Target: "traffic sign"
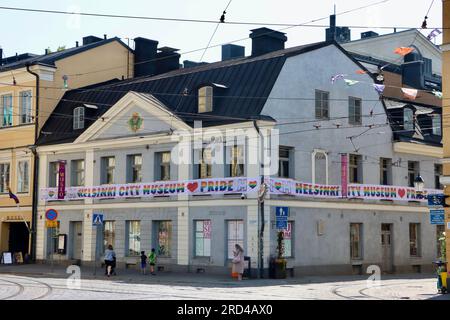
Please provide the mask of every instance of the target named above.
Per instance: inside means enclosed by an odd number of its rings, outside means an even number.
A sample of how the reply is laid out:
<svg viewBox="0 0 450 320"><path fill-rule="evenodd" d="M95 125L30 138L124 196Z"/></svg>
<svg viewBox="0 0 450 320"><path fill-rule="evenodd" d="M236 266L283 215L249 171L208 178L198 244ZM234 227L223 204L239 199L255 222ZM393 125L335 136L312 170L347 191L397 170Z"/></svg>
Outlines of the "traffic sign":
<svg viewBox="0 0 450 320"><path fill-rule="evenodd" d="M57 221L53 220L46 220L46 227L49 228L57 228L58 226L58 225Z"/></svg>
<svg viewBox="0 0 450 320"><path fill-rule="evenodd" d="M55 221L56 220L58 216L58 212L54 209L48 209L45 214L46 219L51 221Z"/></svg>
<svg viewBox="0 0 450 320"><path fill-rule="evenodd" d="M286 218L286 220L282 219L284 220L278 220L277 218L276 223L276 228L279 230L286 230L288 227L288 222Z"/></svg>
<svg viewBox="0 0 450 320"><path fill-rule="evenodd" d="M104 215L100 213L93 213L93 226L103 225L104 217Z"/></svg>
<svg viewBox="0 0 450 320"><path fill-rule="evenodd" d="M445 224L445 222L444 209L433 209L431 210L430 211L430 223L433 224L437 224L441 225Z"/></svg>
<svg viewBox="0 0 450 320"><path fill-rule="evenodd" d="M443 194L432 194L428 195L428 206L445 206L445 195Z"/></svg>
<svg viewBox="0 0 450 320"><path fill-rule="evenodd" d="M289 207L276 207L276 217L279 218L287 218L289 215Z"/></svg>

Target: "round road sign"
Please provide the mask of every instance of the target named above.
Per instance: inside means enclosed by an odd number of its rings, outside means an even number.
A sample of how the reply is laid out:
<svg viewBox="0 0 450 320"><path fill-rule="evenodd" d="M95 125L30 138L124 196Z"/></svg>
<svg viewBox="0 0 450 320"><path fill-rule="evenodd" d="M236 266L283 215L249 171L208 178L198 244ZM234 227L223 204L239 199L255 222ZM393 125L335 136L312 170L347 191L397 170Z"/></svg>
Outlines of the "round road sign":
<svg viewBox="0 0 450 320"><path fill-rule="evenodd" d="M56 220L58 216L58 212L54 209L48 209L45 214L46 219L52 221Z"/></svg>

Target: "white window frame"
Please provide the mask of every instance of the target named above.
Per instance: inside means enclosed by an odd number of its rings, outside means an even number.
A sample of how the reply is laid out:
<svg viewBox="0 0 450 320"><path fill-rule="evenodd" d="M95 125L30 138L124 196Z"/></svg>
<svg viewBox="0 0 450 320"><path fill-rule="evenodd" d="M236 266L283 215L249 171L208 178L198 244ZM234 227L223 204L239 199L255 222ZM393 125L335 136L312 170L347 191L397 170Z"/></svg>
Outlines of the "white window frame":
<svg viewBox="0 0 450 320"><path fill-rule="evenodd" d="M74 160L71 160L71 186L84 186L85 184L85 172L86 168L85 166L86 164L84 159L78 159ZM81 162L83 167L82 169L78 169L75 165ZM78 181L77 177L79 173L80 175L81 173L82 181Z"/></svg>
<svg viewBox="0 0 450 320"><path fill-rule="evenodd" d="M211 86L204 86L198 89L198 113L202 113L211 112L213 111L213 87Z"/></svg>
<svg viewBox="0 0 450 320"><path fill-rule="evenodd" d="M432 134L435 135L442 136L442 132L441 115L439 114L433 114L432 119Z"/></svg>
<svg viewBox="0 0 450 320"><path fill-rule="evenodd" d="M115 180L115 176L116 162L115 156L103 156L105 157L101 157L101 175L100 180L101 178L101 184L114 184ZM108 173L111 169L112 173L112 181L109 182L107 181ZM113 159L114 161L114 165L110 166L108 161L109 159Z"/></svg>
<svg viewBox="0 0 450 320"><path fill-rule="evenodd" d="M24 91L20 91L19 94L19 123L22 124L28 124L33 122L32 105L32 90L26 90ZM29 98L29 105L24 106L23 102L25 97ZM24 122L24 118L25 116L25 120ZM28 94L30 95L25 95Z"/></svg>
<svg viewBox="0 0 450 320"><path fill-rule="evenodd" d="M3 194L8 193L7 187L10 185L11 173L11 163L9 162L4 162L0 163L0 193ZM8 175L7 182L4 176L4 171L5 173L4 167L6 164L8 169L7 172L7 177Z"/></svg>
<svg viewBox="0 0 450 320"><path fill-rule="evenodd" d="M58 186L59 174L59 162L57 161L50 161L48 164L48 187L53 188L54 188ZM53 186L50 185L53 175L55 176L55 185ZM55 171L52 171L52 165L55 164L56 164L55 169Z"/></svg>
<svg viewBox="0 0 450 320"><path fill-rule="evenodd" d="M414 116L415 118L414 111L410 108L404 108L403 113L403 127L405 131L414 131L415 129L415 125Z"/></svg>
<svg viewBox="0 0 450 320"><path fill-rule="evenodd" d="M350 96L348 102L349 111L348 120L350 125L361 125L362 123L362 99L357 97ZM359 102L359 112L358 114L357 109L356 102ZM351 110L352 111L354 112L352 114Z"/></svg>
<svg viewBox="0 0 450 320"><path fill-rule="evenodd" d="M242 248L244 248L245 238L245 227L244 220L240 219L235 219L226 221L227 225L226 231L227 233L227 259L233 259L233 252L235 249L235 243L240 244ZM232 239L230 239L230 231L232 228L234 224L237 237ZM238 234L241 227L242 229L242 234ZM242 236L242 238L241 238L237 236Z"/></svg>
<svg viewBox="0 0 450 320"><path fill-rule="evenodd" d="M207 257L207 258L211 257L211 231L212 233L211 226L212 224L210 219L203 219L201 220L194 220L194 257L199 257L203 258ZM198 252L197 247L197 241L201 239L203 243L203 252ZM205 222L210 225L209 226L210 230L209 229L210 234L208 239L205 236ZM201 230L198 229L199 224L201 224Z"/></svg>
<svg viewBox="0 0 450 320"><path fill-rule="evenodd" d="M76 107L73 111L73 129L75 130L84 129L85 121L85 107L83 107L79 106L81 107Z"/></svg>
<svg viewBox="0 0 450 320"><path fill-rule="evenodd" d="M3 127L10 127L14 125L13 113L14 111L14 94L11 92L4 92L0 97L0 101L1 117L0 126ZM10 107L11 111L11 123L9 124L5 124L5 110L3 102L4 97L7 97L8 95L11 99L11 103L9 107Z"/></svg>
<svg viewBox="0 0 450 320"><path fill-rule="evenodd" d="M316 177L315 173L316 167L315 159L317 154L323 154L325 157L326 170L325 171L326 182L325 184L329 185L329 172L328 157L328 153L326 150L320 149L314 149L311 155L312 165L312 183L315 184L316 182Z"/></svg>
<svg viewBox="0 0 450 320"><path fill-rule="evenodd" d="M23 193L28 194L30 191L30 161L27 159L19 159L16 164L17 172L17 193ZM22 177L21 176L20 164L22 163L26 163L27 170L26 171L26 175ZM20 185L25 186L25 189L19 188L22 186ZM22 178L23 181L21 183L21 178Z"/></svg>

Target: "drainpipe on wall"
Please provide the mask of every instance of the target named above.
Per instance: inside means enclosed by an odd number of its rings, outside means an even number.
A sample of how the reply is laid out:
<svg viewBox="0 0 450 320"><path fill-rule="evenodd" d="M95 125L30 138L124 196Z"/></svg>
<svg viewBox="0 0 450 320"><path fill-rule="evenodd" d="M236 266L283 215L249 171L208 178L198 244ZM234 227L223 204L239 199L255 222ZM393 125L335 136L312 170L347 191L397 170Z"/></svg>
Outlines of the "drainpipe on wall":
<svg viewBox="0 0 450 320"><path fill-rule="evenodd" d="M258 260L259 278L264 278L264 229L265 225L264 208L264 194L260 200L258 193L259 213L258 226L259 228L258 233ZM256 121L253 122L254 127L261 139L261 145L262 153L261 162L263 161L264 157L264 143L262 133L261 133ZM261 181L261 188L265 181L263 164L261 163L260 166L260 170L262 171L260 175Z"/></svg>
<svg viewBox="0 0 450 320"><path fill-rule="evenodd" d="M40 78L38 74L30 70L30 64L26 64L26 71L36 77L35 110L35 125L34 144L31 148L34 157L33 174L33 183L32 206L32 218L31 235L32 239L31 246L31 252L32 260L35 261L36 259L36 237L37 213L38 181L38 170L39 160L38 155L36 151L38 135L39 131L39 123L38 119L39 115L39 94Z"/></svg>

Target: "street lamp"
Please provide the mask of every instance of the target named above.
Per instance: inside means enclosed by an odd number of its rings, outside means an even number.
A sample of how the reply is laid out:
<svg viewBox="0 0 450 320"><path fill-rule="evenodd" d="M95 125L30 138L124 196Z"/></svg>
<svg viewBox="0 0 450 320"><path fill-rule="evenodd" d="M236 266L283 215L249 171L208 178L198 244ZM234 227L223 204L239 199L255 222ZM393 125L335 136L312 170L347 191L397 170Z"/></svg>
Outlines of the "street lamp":
<svg viewBox="0 0 450 320"><path fill-rule="evenodd" d="M419 175L415 178L414 183L414 187L416 192L418 193L422 193L424 189L424 182L423 178Z"/></svg>

